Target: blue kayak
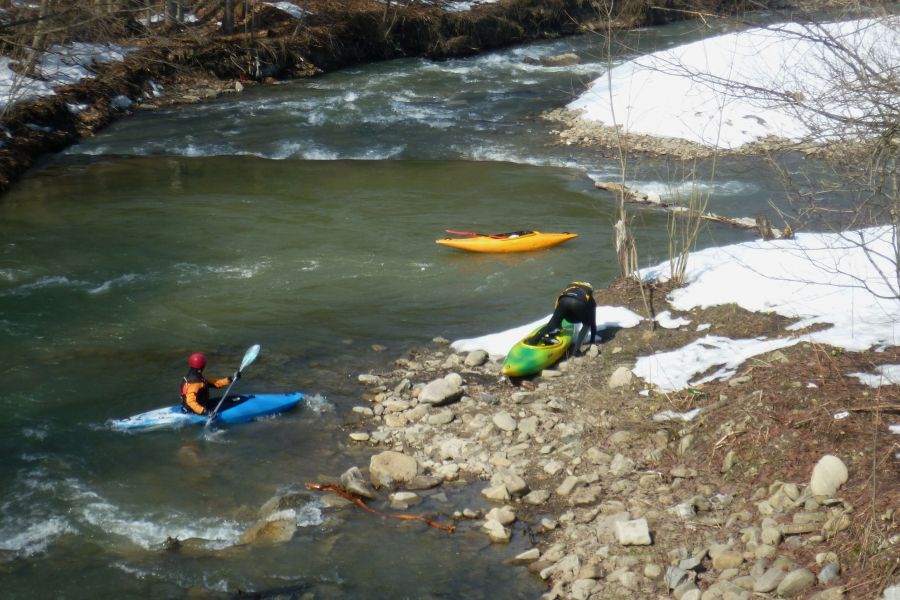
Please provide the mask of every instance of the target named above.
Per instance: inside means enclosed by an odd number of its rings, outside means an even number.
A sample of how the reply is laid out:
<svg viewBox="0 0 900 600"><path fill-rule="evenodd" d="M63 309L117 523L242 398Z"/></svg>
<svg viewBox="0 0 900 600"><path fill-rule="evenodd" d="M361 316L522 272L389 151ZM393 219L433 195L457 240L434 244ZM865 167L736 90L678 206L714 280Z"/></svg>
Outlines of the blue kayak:
<svg viewBox="0 0 900 600"><path fill-rule="evenodd" d="M228 397L213 421L217 424L236 424L250 422L286 411L296 406L304 396L301 392L279 394L247 394ZM153 410L122 419L109 421L109 426L115 431L141 431L161 429L174 429L192 425L201 425L207 422L208 416L182 412L181 405L176 405Z"/></svg>

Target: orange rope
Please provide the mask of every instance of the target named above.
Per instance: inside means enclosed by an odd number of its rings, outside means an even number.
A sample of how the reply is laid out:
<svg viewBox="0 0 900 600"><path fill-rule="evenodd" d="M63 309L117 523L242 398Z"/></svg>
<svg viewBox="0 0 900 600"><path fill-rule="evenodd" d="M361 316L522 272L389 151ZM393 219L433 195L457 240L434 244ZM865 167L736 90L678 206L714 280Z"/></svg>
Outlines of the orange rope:
<svg viewBox="0 0 900 600"><path fill-rule="evenodd" d="M418 520L423 522L432 527L452 533L455 531L455 527L451 525L444 525L420 515L406 514L392 514L379 512L365 504L363 500L336 484L306 483L305 486L309 490L333 492L341 496L367 511L380 516L404 520Z"/></svg>

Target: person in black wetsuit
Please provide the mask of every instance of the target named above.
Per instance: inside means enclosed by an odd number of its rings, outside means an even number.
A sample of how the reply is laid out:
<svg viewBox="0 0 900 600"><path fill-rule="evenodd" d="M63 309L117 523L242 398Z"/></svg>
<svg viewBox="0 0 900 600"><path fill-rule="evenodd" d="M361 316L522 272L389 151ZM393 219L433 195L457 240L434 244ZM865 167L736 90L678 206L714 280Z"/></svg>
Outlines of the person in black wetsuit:
<svg viewBox="0 0 900 600"><path fill-rule="evenodd" d="M576 356L580 354L580 349L589 327L590 333L589 343L593 342L596 335L596 303L592 286L588 283L580 281L573 282L558 296L554 311L549 322L525 342L531 345L539 345L544 339L555 337L561 329L562 321L565 320L573 324L578 323L582 324L576 342L572 347L572 353Z"/></svg>

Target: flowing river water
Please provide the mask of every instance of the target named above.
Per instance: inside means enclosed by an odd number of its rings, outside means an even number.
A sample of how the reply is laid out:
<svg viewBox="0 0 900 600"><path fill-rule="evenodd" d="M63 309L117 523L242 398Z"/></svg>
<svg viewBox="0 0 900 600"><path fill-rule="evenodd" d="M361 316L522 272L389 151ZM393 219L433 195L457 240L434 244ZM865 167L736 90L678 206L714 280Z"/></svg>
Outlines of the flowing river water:
<svg viewBox="0 0 900 600"><path fill-rule="evenodd" d="M297 512L298 533L288 544L241 546L237 540L271 496L367 463L372 449L348 443L346 422L362 391L355 377L441 335L451 339L474 336L529 322L549 313L556 293L572 279L586 279L601 287L616 277L612 198L593 189L591 177L617 180L618 164L592 151L559 145L540 112L562 106L606 69L599 39L585 35L440 64L414 59L362 66L304 81L253 89L206 104L141 113L45 162L0 200L0 372L5 389L0 399L0 583L3 598L183 597L191 590L299 594L328 598L530 598L544 591L540 579L503 563L527 545L520 528L509 546L491 545L475 521L451 535L421 525L385 521L354 509L330 514L314 494ZM110 431L107 421L175 402L188 354L202 350L209 358L208 376L229 375L254 342L263 350L234 391L302 391L309 396L302 407L278 418L210 433L191 429L130 435ZM719 162L709 210L731 216L753 216L781 194L760 160L741 158ZM528 228L578 232L579 238L550 251L507 256L466 254L435 245L445 228L494 232ZM635 223L642 265L667 258L666 215L639 209ZM446 516L465 507L484 508L476 483L426 492L419 512ZM632 46L648 49L683 43L709 33L685 23L632 33ZM635 186L647 190L678 186L683 174L666 162L646 160L633 164ZM713 225L700 240L701 247L749 239L748 232ZM527 64L525 59L575 51L583 61L575 67L551 68ZM167 538L197 538L195 551L167 552L162 545Z"/></svg>

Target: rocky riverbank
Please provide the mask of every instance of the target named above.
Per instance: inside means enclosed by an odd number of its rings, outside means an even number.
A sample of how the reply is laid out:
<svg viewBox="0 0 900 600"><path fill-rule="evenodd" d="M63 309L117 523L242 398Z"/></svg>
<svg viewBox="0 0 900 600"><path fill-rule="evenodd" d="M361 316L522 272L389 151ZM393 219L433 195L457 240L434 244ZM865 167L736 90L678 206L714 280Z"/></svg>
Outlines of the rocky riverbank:
<svg viewBox="0 0 900 600"><path fill-rule="evenodd" d="M534 546L513 560L547 583L547 598L676 598L680 600L765 597L875 598L885 586L897 585L900 485L895 462L890 463L890 440L876 442L877 412L856 412L853 419L837 420L831 415L848 403L877 405L881 400L840 373L867 361L865 356L800 345L757 358L732 379L676 393L654 393L630 372L635 356L679 346L698 335L685 329L657 330L647 320L638 327L606 333L606 343L527 380L511 382L499 376L500 360L481 351L456 353L439 337L433 346L397 359L382 372L360 374L361 398L347 432L353 443L372 445L373 454L366 479L354 468L343 476L345 486L362 495L390 502L394 509L430 511L426 489L465 482L481 489L484 505L458 507L451 516L462 529L480 530L494 542L505 543L515 536L528 536ZM723 307L685 314L724 336L750 330L774 335L786 324L778 317ZM620 283L600 293L600 303L641 309L634 286Z"/></svg>
<svg viewBox="0 0 900 600"><path fill-rule="evenodd" d="M543 118L560 125L560 129L556 131L560 139L560 144L593 147L605 150L610 157L617 157L620 149L625 153L635 153L651 156L663 156L681 160L703 159L727 155L742 156L765 155L769 153L795 151L810 156L818 155L824 153L826 149L805 145L801 145L786 139L773 137L758 140L731 150L699 144L684 139L655 136L625 132L621 127L617 128L594 121L583 119L578 112L562 108L544 113Z"/></svg>

